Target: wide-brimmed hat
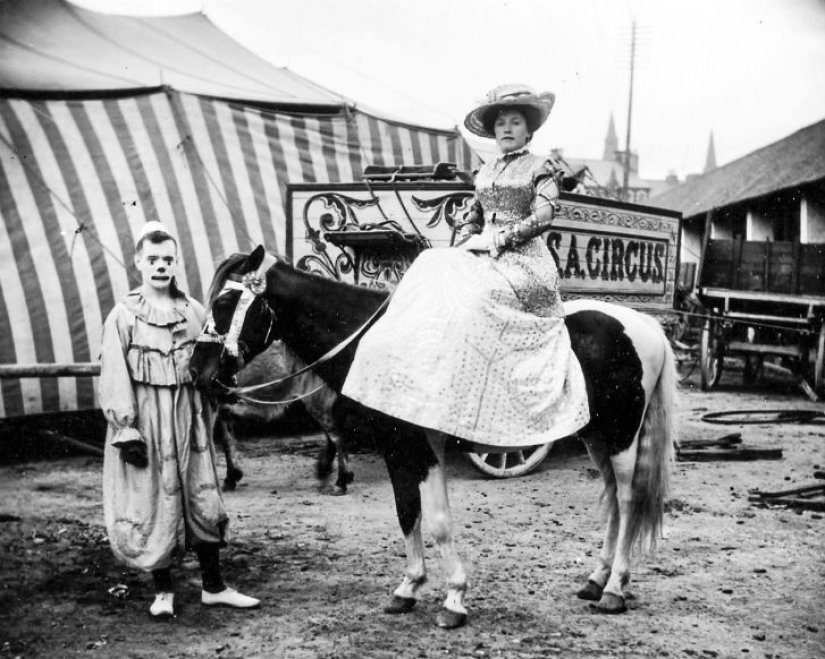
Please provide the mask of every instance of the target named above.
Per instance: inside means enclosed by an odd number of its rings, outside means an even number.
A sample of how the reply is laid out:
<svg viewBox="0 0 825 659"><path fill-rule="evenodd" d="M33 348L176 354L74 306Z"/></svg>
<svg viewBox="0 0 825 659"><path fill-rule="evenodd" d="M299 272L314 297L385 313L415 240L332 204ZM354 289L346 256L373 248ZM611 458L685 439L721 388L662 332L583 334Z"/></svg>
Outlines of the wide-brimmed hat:
<svg viewBox="0 0 825 659"><path fill-rule="evenodd" d="M521 111L524 115L530 131L535 132L547 120L555 100L555 95L549 92L537 93L527 85L521 84L508 84L499 86L488 92L486 100L467 115L464 122L465 126L470 132L483 137L495 137L493 126L495 119L501 111L511 109Z"/></svg>

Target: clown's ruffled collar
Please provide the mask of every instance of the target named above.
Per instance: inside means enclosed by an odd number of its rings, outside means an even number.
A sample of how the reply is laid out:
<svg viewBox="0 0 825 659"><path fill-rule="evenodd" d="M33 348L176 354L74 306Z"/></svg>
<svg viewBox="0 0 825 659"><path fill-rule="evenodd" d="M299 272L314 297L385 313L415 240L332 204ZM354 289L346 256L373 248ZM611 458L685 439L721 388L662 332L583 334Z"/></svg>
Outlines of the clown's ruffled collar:
<svg viewBox="0 0 825 659"><path fill-rule="evenodd" d="M174 297L175 308L168 310L159 309L149 303L139 288L128 294L123 301L125 307L146 323L160 327L173 326L186 321L186 317L183 310L189 305L184 295Z"/></svg>

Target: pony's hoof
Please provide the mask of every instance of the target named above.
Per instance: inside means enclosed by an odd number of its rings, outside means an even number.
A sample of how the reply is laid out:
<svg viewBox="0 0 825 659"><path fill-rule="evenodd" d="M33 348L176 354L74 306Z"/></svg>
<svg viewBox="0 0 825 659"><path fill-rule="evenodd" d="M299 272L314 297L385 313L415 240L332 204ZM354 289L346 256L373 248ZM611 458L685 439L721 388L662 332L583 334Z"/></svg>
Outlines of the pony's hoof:
<svg viewBox="0 0 825 659"><path fill-rule="evenodd" d="M624 597L617 595L613 593L605 592L597 604L592 604L589 606L597 612L604 614L618 614L626 612L627 608Z"/></svg>
<svg viewBox="0 0 825 659"><path fill-rule="evenodd" d="M444 629L453 629L461 627L465 625L467 621L467 614L453 611L443 606L436 619L437 626Z"/></svg>
<svg viewBox="0 0 825 659"><path fill-rule="evenodd" d="M237 487L237 483L243 478L244 472L239 469L236 468L227 470L227 473L223 483L223 491L234 491Z"/></svg>
<svg viewBox="0 0 825 659"><path fill-rule="evenodd" d="M408 613L413 610L417 600L414 598L407 598L393 595L391 602L386 606L384 608L384 612L388 614L403 614Z"/></svg>
<svg viewBox="0 0 825 659"><path fill-rule="evenodd" d="M588 580L587 584L577 592L577 597L580 599L597 602L601 599L603 591L603 587L602 587L592 580Z"/></svg>
<svg viewBox="0 0 825 659"><path fill-rule="evenodd" d="M327 492L331 496L342 496L346 495L348 490L346 486L342 487L336 485Z"/></svg>

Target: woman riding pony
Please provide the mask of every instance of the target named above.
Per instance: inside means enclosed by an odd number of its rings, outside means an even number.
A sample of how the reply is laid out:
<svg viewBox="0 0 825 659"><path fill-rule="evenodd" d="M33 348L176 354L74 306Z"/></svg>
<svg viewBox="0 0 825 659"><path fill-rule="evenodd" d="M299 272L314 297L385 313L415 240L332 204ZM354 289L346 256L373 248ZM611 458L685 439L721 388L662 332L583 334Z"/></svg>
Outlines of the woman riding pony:
<svg viewBox="0 0 825 659"><path fill-rule="evenodd" d="M555 100L552 93L537 94L524 85L504 85L489 92L487 100L468 115L464 126L477 135L494 138L502 154L482 167L475 178L475 200L461 228L461 248L437 248L424 251L406 272L385 313L361 340L342 393L366 406L427 429L480 444L506 447L542 444L573 434L590 420L582 368L572 351L559 294L556 263L541 236L554 221L561 171L552 160L531 154L527 147L535 131L546 121Z"/></svg>

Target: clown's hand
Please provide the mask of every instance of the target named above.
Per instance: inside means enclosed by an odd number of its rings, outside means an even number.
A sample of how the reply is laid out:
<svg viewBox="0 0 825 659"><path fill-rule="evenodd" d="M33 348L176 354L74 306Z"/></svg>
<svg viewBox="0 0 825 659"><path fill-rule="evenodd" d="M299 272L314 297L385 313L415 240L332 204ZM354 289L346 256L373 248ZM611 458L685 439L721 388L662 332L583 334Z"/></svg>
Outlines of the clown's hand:
<svg viewBox="0 0 825 659"><path fill-rule="evenodd" d="M144 442L139 440L130 440L119 445L120 455L121 459L126 463L141 469L147 467L148 463L148 458L146 446Z"/></svg>

